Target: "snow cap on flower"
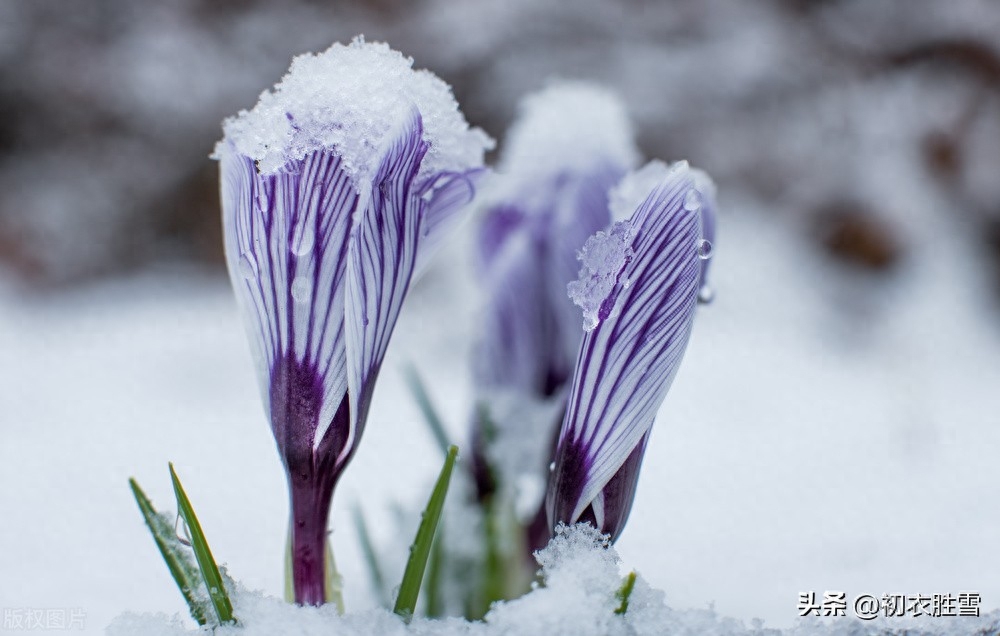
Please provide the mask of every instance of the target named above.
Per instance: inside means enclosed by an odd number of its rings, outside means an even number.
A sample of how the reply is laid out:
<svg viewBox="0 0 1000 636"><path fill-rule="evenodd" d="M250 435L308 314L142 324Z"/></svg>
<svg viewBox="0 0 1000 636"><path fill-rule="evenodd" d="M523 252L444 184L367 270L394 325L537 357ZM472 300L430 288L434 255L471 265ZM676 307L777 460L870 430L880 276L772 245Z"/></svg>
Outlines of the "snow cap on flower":
<svg viewBox="0 0 1000 636"><path fill-rule="evenodd" d="M508 131L498 171L519 182L550 178L554 175L568 173L586 173L604 164L612 164L630 170L640 159L634 140L634 132L625 105L617 94L606 88L589 82L563 80L550 83L546 88L525 97L519 105L517 118Z"/></svg>
<svg viewBox="0 0 1000 636"><path fill-rule="evenodd" d="M701 286L704 234L701 206L685 205L691 193L707 192L704 174L690 169L685 161L669 167L656 161L625 179L616 190L611 203L620 214L625 206L635 206L627 218L589 240L580 256L584 263L579 280L569 286L569 294L584 310L586 334L580 347L547 495L549 526L586 520L617 539L629 514L643 454L654 419L676 374L688 340Z"/></svg>
<svg viewBox="0 0 1000 636"><path fill-rule="evenodd" d="M484 150L493 143L483 132L468 127L447 85L426 71L412 71L412 61L382 44L369 44L359 38L347 46L336 44L322 54L299 56L275 91L263 93L256 107L224 122L225 137L215 148L221 164L221 192L227 264L252 345L265 407L288 474L292 505L292 558L296 601L317 604L325 599L323 568L327 518L333 488L360 441L380 366L411 279L474 192L473 177L481 170Z"/></svg>
<svg viewBox="0 0 1000 636"><path fill-rule="evenodd" d="M272 174L316 151L335 149L343 164L343 171L357 182L370 180L386 147L398 133L398 127L414 107L420 114L424 131L423 138L430 146L416 176L423 178L436 173L459 171L483 165L483 153L495 144L481 129L469 127L448 85L428 70L413 70L413 60L383 43L367 43L360 35L348 45L336 43L323 53L299 55L294 59L288 72L272 91L263 92L254 108L224 122L225 141L233 144L237 152L255 161L262 175Z"/></svg>

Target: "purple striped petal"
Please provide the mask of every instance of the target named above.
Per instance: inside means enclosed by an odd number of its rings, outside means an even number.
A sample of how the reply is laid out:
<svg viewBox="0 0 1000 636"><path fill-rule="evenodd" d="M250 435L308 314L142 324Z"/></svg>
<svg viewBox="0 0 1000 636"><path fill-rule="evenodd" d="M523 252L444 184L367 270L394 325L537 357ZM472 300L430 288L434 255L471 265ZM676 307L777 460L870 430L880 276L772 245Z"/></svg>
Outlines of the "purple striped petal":
<svg viewBox="0 0 1000 636"><path fill-rule="evenodd" d="M385 154L371 185L366 204L359 211L347 266L346 335L348 372L347 377L352 426L350 443L342 452L341 461L345 461L356 447L364 426L376 378L416 264L417 248L425 202L413 183L428 145L422 138L423 129L420 114L414 109Z"/></svg>
<svg viewBox="0 0 1000 636"><path fill-rule="evenodd" d="M520 206L509 202L505 202L488 209L479 228L477 236L477 253L478 261L477 266L484 275L489 272L495 259L501 252L508 239L513 236L526 220L526 213Z"/></svg>
<svg viewBox="0 0 1000 636"><path fill-rule="evenodd" d="M586 510L601 518L603 530L617 536L626 517L638 470L642 447L658 410L676 373L690 334L697 299L701 268L698 247L702 232L698 211L684 208L685 195L694 188L694 176L684 163L673 167L642 203L627 224L631 254L620 271L606 272L616 281L605 297L595 299L601 307L599 323L584 337L579 353L547 499L551 525L577 522ZM614 306L605 312L607 302Z"/></svg>
<svg viewBox="0 0 1000 636"><path fill-rule="evenodd" d="M426 203L421 224L420 239L416 269L418 275L423 271L439 248L440 244L463 219L462 211L474 200L477 187L486 173L485 168L477 168L463 172L444 172L431 179L421 187L421 197Z"/></svg>
<svg viewBox="0 0 1000 636"><path fill-rule="evenodd" d="M552 310L553 290L549 287L545 276L546 244L537 237L527 233L520 233L508 240L502 252L492 265L491 294L489 306L482 319L482 336L476 344L474 372L478 386L490 390L511 390L527 396L543 397L552 394L555 385L561 386L569 375L571 363L560 345L560 327Z"/></svg>
<svg viewBox="0 0 1000 636"><path fill-rule="evenodd" d="M327 427L340 407L347 389L346 354L343 336L344 306L343 288L351 217L358 197L336 154L319 151L275 174L261 177L251 161L231 150L222 155L222 197L227 261L256 359L262 395L280 451L288 462L291 455L311 455L317 429Z"/></svg>
<svg viewBox="0 0 1000 636"><path fill-rule="evenodd" d="M610 222L607 191L622 176L623 170L607 164L584 175L561 175L547 182L535 184L531 194L524 193L524 201L502 202L489 210L480 229L480 252L490 297L476 354L476 380L480 387L522 391L528 396L547 398L562 389L569 378L582 335L579 328L579 312L564 292L567 284L576 277L578 268L577 255L587 238Z"/></svg>

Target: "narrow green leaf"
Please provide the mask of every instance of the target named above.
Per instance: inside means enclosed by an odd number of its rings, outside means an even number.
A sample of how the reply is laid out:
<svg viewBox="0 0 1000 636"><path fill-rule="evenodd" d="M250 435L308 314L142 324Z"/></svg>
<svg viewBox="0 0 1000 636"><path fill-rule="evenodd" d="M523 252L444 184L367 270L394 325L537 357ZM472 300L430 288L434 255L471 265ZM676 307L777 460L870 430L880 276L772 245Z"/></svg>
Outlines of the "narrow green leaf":
<svg viewBox="0 0 1000 636"><path fill-rule="evenodd" d="M234 621L231 602L226 591L223 579L192 506L178 478L172 463L169 463L169 469L180 513L190 532L192 546L213 606L221 624Z"/></svg>
<svg viewBox="0 0 1000 636"><path fill-rule="evenodd" d="M615 610L615 614L622 615L626 613L629 605L629 600L635 585L636 577L636 572L632 571L626 576L622 586L615 595L620 601L619 607Z"/></svg>
<svg viewBox="0 0 1000 636"><path fill-rule="evenodd" d="M369 532L361 507L356 505L353 510L353 515L355 526L361 545L362 551L369 573L372 585L381 604L387 607L390 605L390 599L382 568Z"/></svg>
<svg viewBox="0 0 1000 636"><path fill-rule="evenodd" d="M325 587L325 602L334 604L339 614L343 615L345 611L343 599L343 581L337 569L333 551L328 539L325 543L324 555Z"/></svg>
<svg viewBox="0 0 1000 636"><path fill-rule="evenodd" d="M394 612L408 620L413 616L430 550L441 515L459 448L453 445L448 448L444 464L421 520L410 553L394 608Z"/></svg>
<svg viewBox="0 0 1000 636"><path fill-rule="evenodd" d="M416 369L412 364L407 364L403 370L406 381L419 407L430 430L442 452L445 456L449 449L450 443L442 421L432 403L429 395Z"/></svg>
<svg viewBox="0 0 1000 636"><path fill-rule="evenodd" d="M134 478L129 478L129 484L142 515L172 576L188 605L192 618L200 625L205 625L211 612L207 599L201 598L197 594L200 578L198 570L179 541L168 519L156 511L151 502Z"/></svg>
<svg viewBox="0 0 1000 636"><path fill-rule="evenodd" d="M286 540L285 559L285 565L284 572L285 576L284 599L286 602L291 604L295 602L293 571L292 544L292 530L290 527Z"/></svg>
<svg viewBox="0 0 1000 636"><path fill-rule="evenodd" d="M443 616L444 612L442 590L442 585L444 564L443 533L439 532L433 541L424 588L426 599L425 613L429 617L435 618Z"/></svg>

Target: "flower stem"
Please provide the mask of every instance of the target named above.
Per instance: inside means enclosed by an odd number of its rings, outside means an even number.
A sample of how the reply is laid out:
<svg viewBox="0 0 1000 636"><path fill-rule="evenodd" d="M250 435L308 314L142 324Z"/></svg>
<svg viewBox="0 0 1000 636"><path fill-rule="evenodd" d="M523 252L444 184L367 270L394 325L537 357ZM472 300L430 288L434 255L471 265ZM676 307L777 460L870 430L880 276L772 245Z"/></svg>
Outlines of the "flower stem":
<svg viewBox="0 0 1000 636"><path fill-rule="evenodd" d="M335 597L339 597L339 590L328 589L328 581L340 581L334 572L328 572L328 567L332 568L333 561L327 537L327 526L332 488L326 488L307 477L303 480L291 475L290 482L291 514L289 536L290 574L292 597L295 602L301 605L321 605Z"/></svg>

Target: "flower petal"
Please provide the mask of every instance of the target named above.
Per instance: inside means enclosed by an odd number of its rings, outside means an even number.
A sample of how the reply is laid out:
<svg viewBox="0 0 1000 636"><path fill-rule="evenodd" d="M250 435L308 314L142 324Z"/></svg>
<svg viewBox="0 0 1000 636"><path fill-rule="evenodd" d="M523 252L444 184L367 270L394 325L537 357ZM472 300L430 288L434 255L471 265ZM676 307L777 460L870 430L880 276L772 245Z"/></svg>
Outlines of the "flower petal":
<svg viewBox="0 0 1000 636"><path fill-rule="evenodd" d="M278 444L287 455L289 444L302 447L298 452L311 451L315 429L330 424L347 390L345 345L343 339L344 281L350 225L358 196L337 155L321 150L288 165L280 173L264 176L258 174L252 162L231 149L222 154L223 187L222 192L227 261L254 350L264 402L269 411ZM290 413L289 409L302 410L307 402L309 413ZM292 417L297 423L293 432L286 425ZM309 428L302 428L301 421L312 422Z"/></svg>
<svg viewBox="0 0 1000 636"><path fill-rule="evenodd" d="M485 168L477 168L462 172L444 172L430 180L422 188L422 197L426 202L421 228L416 270L416 276L424 271L440 244L463 219L462 213L475 197L477 185L486 173Z"/></svg>
<svg viewBox="0 0 1000 636"><path fill-rule="evenodd" d="M549 491L549 507L553 523L560 521L573 523L605 488L646 435L676 373L690 334L698 291L701 263L696 250L701 234L698 213L684 208L684 197L693 187L692 171L680 165L672 169L635 212L631 220L633 257L627 262L612 295L617 294L616 308L585 336L578 357L566 418L561 432L557 463ZM568 519L560 516L565 507L562 497L572 501L572 511Z"/></svg>
<svg viewBox="0 0 1000 636"><path fill-rule="evenodd" d="M385 154L373 180L366 205L359 210L347 265L347 292L345 312L345 325L351 424L350 439L338 459L338 464L346 461L360 439L378 372L416 264L417 248L425 202L412 184L429 145L421 139L423 130L420 114L414 110Z"/></svg>
<svg viewBox="0 0 1000 636"><path fill-rule="evenodd" d="M519 391L528 396L544 396L549 382L548 375L558 373L564 381L569 372L569 362L565 360L566 354L558 348L560 327L550 306L554 292L545 284L545 245L525 231L509 238L492 264L489 282L491 294L482 316L481 335L476 345L474 370L477 386L487 390L501 389Z"/></svg>

